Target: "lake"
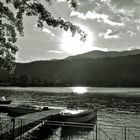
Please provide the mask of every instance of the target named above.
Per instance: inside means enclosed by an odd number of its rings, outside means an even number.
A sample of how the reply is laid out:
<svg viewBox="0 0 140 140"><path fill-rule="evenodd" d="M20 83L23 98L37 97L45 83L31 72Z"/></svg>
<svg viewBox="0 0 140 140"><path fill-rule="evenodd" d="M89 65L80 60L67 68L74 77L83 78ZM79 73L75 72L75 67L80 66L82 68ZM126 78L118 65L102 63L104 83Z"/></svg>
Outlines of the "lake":
<svg viewBox="0 0 140 140"><path fill-rule="evenodd" d="M89 103L93 105L98 109L98 113L97 124L102 125L111 125L116 126L120 125L121 126L126 125L124 126L139 127L140 125L140 88L113 88L81 87L29 87L25 88L19 87L0 87L0 97L5 96L9 98L13 99L13 103L20 103L24 102L29 103L37 103L43 105L63 106L67 106L71 101L75 101L76 104L82 104ZM57 133L60 131L58 128Z"/></svg>

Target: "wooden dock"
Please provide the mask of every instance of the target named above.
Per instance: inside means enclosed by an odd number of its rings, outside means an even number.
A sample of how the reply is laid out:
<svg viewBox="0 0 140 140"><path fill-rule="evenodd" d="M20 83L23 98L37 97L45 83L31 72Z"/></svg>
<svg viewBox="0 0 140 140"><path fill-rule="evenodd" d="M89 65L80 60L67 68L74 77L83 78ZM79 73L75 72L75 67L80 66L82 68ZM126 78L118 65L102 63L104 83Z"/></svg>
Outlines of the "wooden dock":
<svg viewBox="0 0 140 140"><path fill-rule="evenodd" d="M33 113L28 114L14 118L11 118L10 122L9 123L12 127L8 128L10 129L5 130L4 129L1 133L0 139L7 140L8 140L8 137L5 138L5 136L9 136L10 133L13 140L14 139L19 137L25 133L26 133L35 127L41 124L45 121L46 121L53 116L59 114L59 113L61 110L61 109L53 107L51 107L53 108L45 111L41 111ZM11 107L12 106L6 105L7 107ZM2 128L1 129L2 131Z"/></svg>

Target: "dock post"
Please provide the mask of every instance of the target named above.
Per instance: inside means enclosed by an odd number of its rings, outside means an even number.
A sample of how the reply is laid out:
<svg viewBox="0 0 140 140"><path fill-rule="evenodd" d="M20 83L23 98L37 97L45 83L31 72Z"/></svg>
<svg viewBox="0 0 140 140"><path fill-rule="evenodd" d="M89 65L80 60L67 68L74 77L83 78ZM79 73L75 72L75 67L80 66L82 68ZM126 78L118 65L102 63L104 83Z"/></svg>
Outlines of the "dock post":
<svg viewBox="0 0 140 140"><path fill-rule="evenodd" d="M126 125L124 128L124 140L126 140Z"/></svg>
<svg viewBox="0 0 140 140"><path fill-rule="evenodd" d="M0 127L1 131L0 129L1 133L0 135L2 135L3 131L3 117L1 117Z"/></svg>
<svg viewBox="0 0 140 140"><path fill-rule="evenodd" d="M12 123L12 140L15 140L15 118L14 117L11 119Z"/></svg>
<svg viewBox="0 0 140 140"><path fill-rule="evenodd" d="M98 139L98 129L97 131L98 128L96 124L96 140Z"/></svg>
<svg viewBox="0 0 140 140"><path fill-rule="evenodd" d="M23 127L23 120L21 118L20 123L20 129L21 127L20 132L20 140L22 140L22 135L23 129L22 125Z"/></svg>

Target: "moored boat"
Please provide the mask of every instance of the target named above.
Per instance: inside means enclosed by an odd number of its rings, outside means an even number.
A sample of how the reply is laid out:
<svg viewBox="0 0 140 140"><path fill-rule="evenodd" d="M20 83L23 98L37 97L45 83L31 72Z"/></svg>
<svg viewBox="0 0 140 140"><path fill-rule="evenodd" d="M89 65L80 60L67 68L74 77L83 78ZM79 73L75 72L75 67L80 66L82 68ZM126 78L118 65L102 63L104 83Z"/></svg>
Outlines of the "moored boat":
<svg viewBox="0 0 140 140"><path fill-rule="evenodd" d="M90 108L82 109L78 108L80 109L76 108L78 109L65 109L60 112L60 116L61 116L63 122L72 122L83 123L90 122L90 121L95 119L96 121L97 117L97 109Z"/></svg>
<svg viewBox="0 0 140 140"><path fill-rule="evenodd" d="M35 112L48 110L48 107L34 106L22 104L17 106L11 107L13 106L9 107L9 113L11 114L18 115L22 115L30 113L34 113Z"/></svg>
<svg viewBox="0 0 140 140"><path fill-rule="evenodd" d="M13 101L11 100L7 100L9 99L3 101L1 100L0 99L0 104L9 104Z"/></svg>
<svg viewBox="0 0 140 140"><path fill-rule="evenodd" d="M12 101L13 100L7 99L3 96L2 98L1 96L0 103L1 104L10 104Z"/></svg>

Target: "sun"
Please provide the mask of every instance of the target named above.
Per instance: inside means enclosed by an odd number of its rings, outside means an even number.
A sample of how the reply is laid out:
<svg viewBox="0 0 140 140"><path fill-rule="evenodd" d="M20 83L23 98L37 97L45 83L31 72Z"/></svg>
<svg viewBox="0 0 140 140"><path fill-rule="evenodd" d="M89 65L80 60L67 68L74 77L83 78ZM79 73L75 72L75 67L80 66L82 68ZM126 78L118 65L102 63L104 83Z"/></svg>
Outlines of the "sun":
<svg viewBox="0 0 140 140"><path fill-rule="evenodd" d="M80 39L80 36L77 32L73 37L72 34L70 31L65 32L62 34L61 45L61 49L65 52L71 55L75 55L83 53L90 51L94 50L93 49L93 35L91 31L86 27L82 25L78 25L87 35L86 41L84 42L83 43Z"/></svg>

